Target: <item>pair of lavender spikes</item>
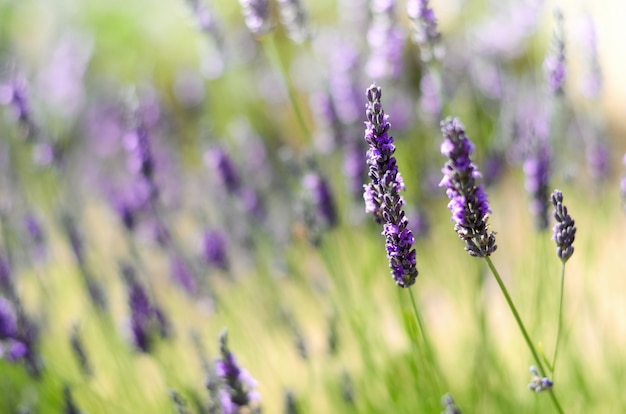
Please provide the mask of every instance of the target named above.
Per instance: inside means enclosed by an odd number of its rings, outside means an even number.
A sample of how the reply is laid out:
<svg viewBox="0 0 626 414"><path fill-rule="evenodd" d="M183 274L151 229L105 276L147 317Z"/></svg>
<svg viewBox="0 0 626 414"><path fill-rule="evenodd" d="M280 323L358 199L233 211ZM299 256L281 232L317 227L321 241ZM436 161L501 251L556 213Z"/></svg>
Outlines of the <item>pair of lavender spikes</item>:
<svg viewBox="0 0 626 414"><path fill-rule="evenodd" d="M414 284L418 273L416 266L416 252L412 247L414 243L414 237L408 226L408 222L403 209L404 201L399 192L406 189L393 155L395 151L394 140L388 133L390 124L381 103L381 88L373 84L367 89L366 120L365 140L370 145L367 154L368 174L372 182L364 185L364 198L366 206L366 212L373 214L376 222L383 225L383 234L386 239L386 249L392 276L399 287L406 288Z"/></svg>

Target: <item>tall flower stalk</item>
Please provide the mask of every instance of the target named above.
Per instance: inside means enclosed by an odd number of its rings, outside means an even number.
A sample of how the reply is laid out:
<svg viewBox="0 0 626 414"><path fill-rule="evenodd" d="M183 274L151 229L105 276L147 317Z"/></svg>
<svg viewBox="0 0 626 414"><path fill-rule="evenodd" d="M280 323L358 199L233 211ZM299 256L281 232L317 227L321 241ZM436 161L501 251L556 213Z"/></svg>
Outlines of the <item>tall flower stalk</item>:
<svg viewBox="0 0 626 414"><path fill-rule="evenodd" d="M557 222L553 229L553 238L557 247L557 255L562 262L558 322L557 336L554 353L551 366L553 378L558 354L559 346L562 330L562 316L564 289L564 285L565 267L566 263L573 254L574 250L573 244L576 232L575 222L568 213L567 207L563 205L563 193L559 190L554 190L551 198L554 209L554 217Z"/></svg>
<svg viewBox="0 0 626 414"><path fill-rule="evenodd" d="M381 103L382 90L373 83L367 90L366 121L365 141L370 145L367 154L367 161L371 183L364 185L364 196L366 207L366 212L373 214L376 222L383 225L383 234L386 240L386 249L392 276L399 287L407 288L413 284L418 274L416 266L416 253L413 248L414 238L412 233L408 226L408 222L403 208L405 203L400 193L405 187L394 157L395 147L393 138L389 134L390 124Z"/></svg>
<svg viewBox="0 0 626 414"><path fill-rule="evenodd" d="M465 241L466 245L465 249L471 256L485 259L513 315L539 370L542 374L546 373L543 364L514 303L496 268L489 256L496 250L495 233L489 230L487 222L490 212L489 203L481 185L477 185L476 179L481 177L477 167L472 161L471 156L474 150L474 145L466 136L464 127L457 118L448 118L442 122L441 127L444 140L441 146L441 153L449 159L442 170L444 174L440 186L446 186L446 192L450 200L448 207L452 214L451 220L455 223L455 230L461 239ZM563 413L561 406L551 388L547 388L557 411Z"/></svg>

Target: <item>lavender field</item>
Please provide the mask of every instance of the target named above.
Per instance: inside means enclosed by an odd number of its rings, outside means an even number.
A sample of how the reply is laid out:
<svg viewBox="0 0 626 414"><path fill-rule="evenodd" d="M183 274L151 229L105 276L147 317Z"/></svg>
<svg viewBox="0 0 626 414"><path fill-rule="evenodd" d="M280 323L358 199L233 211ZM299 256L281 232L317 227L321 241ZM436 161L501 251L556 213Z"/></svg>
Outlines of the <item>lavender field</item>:
<svg viewBox="0 0 626 414"><path fill-rule="evenodd" d="M602 9L582 2L459 0L246 0L90 1L0 0L0 413L620 413L626 411L626 254L626 124L621 111L626 92L617 55L618 0Z"/></svg>

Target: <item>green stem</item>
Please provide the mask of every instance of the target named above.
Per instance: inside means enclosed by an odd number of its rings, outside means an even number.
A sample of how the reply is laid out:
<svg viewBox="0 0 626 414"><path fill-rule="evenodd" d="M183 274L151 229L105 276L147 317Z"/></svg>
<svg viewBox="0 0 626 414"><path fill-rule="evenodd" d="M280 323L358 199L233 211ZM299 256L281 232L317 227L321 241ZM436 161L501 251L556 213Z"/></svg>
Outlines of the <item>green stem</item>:
<svg viewBox="0 0 626 414"><path fill-rule="evenodd" d="M546 373L538 353L526 329L506 287L493 263L489 257L484 257L501 290L517 323L520 330L523 335L528 347L532 354L538 369L539 369L540 375L545 375ZM564 412L552 389L550 389L549 392L556 409L559 413L563 414Z"/></svg>
<svg viewBox="0 0 626 414"><path fill-rule="evenodd" d="M438 374L439 371L436 368L436 362L434 356L431 343L426 333L425 326L422 319L417 307L412 288L409 288L409 294L412 306L413 311L424 347L424 350L426 354L426 358L430 365L432 376L435 381L440 394L442 394L442 380Z"/></svg>
<svg viewBox="0 0 626 414"><path fill-rule="evenodd" d="M565 261L562 262L561 275L560 296L559 305L558 322L557 335L553 358L552 363L552 376L554 381L555 370L558 353L559 345L562 332L563 312L564 285L565 267Z"/></svg>
<svg viewBox="0 0 626 414"><path fill-rule="evenodd" d="M298 122L307 140L310 142L312 137L311 133L306 123L305 118L298 102L294 87L291 81L285 64L281 58L280 52L276 43L275 34L271 33L265 37L266 41L264 43L268 50L268 56L278 69L285 83L287 90L289 99Z"/></svg>

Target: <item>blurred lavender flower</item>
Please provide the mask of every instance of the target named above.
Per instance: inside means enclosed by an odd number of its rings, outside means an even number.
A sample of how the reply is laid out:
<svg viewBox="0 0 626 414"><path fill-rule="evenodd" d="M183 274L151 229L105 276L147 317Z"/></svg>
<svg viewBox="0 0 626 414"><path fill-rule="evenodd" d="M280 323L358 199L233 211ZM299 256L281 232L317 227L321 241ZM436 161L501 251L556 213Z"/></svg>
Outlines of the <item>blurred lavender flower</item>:
<svg viewBox="0 0 626 414"><path fill-rule="evenodd" d="M588 144L586 152L587 167L592 179L596 182L600 181L608 176L610 171L610 151L607 144L599 139L597 136Z"/></svg>
<svg viewBox="0 0 626 414"><path fill-rule="evenodd" d="M335 202L330 188L326 180L317 173L309 172L302 179L302 184L306 192L306 197L310 202L315 211L314 213L321 221L323 228L333 228L337 223L337 212L335 206Z"/></svg>
<svg viewBox="0 0 626 414"><path fill-rule="evenodd" d="M346 149L345 152L342 171L346 179L346 183L349 193L361 198L363 189L363 183L367 175L367 171L363 149L361 147L361 142L351 142Z"/></svg>
<svg viewBox="0 0 626 414"><path fill-rule="evenodd" d="M430 230L430 223L429 218L425 210L420 209L409 215L409 227L414 236L415 239L423 238L427 236Z"/></svg>
<svg viewBox="0 0 626 414"><path fill-rule="evenodd" d="M221 358L215 362L215 369L216 375L222 380L222 388L220 392L222 408L224 414L235 414L239 413L242 407L248 407L254 412L259 409L258 404L261 396L255 390L257 384L247 371L243 369L238 365L234 356L229 350L227 340L227 332L225 329L220 335L220 348Z"/></svg>
<svg viewBox="0 0 626 414"><path fill-rule="evenodd" d="M238 192L241 186L241 181L235 167L227 153L222 148L213 148L204 153L204 162L214 173L220 183L226 191L232 194Z"/></svg>
<svg viewBox="0 0 626 414"><path fill-rule="evenodd" d="M36 132L36 125L33 119L29 101L26 94L27 80L22 74L15 74L9 79L0 84L0 104L6 105L11 107L13 111L15 119L26 129L26 135L28 139L33 139Z"/></svg>
<svg viewBox="0 0 626 414"><path fill-rule="evenodd" d="M452 213L451 220L456 223L454 229L466 244L465 250L473 257L488 257L496 250L495 235L494 231L489 231L488 218L491 212L487 197L481 185L476 186L476 179L481 177L476 165L472 163L471 155L475 147L465 134L464 127L457 118L448 118L440 124L444 140L441 146L441 153L449 159L442 170L444 176L439 185L446 187L446 193L450 200L448 208Z"/></svg>
<svg viewBox="0 0 626 414"><path fill-rule="evenodd" d="M399 192L405 188L394 157L395 148L393 139L388 132L390 124L381 103L382 90L373 83L367 90L366 121L365 139L369 146L367 153L367 161L371 183L364 185L364 198L366 206L366 212L373 214L376 222L383 225L383 234L386 239L386 249L392 275L398 286L406 288L412 285L418 275L418 271L416 267L416 252L412 247L414 243L414 237L408 226L408 222L403 209L405 202Z"/></svg>
<svg viewBox="0 0 626 414"><path fill-rule="evenodd" d="M535 221L536 228L539 230L545 230L548 226L549 190L549 183L551 158L546 142L537 144L533 152L524 161L523 168L526 178L525 187L531 198L530 209Z"/></svg>
<svg viewBox="0 0 626 414"><path fill-rule="evenodd" d="M553 386L553 382L549 378L540 376L535 366L531 366L529 370L530 370L531 374L531 380L528 386L531 391L540 392L551 389Z"/></svg>
<svg viewBox="0 0 626 414"><path fill-rule="evenodd" d="M192 270L186 260L181 256L177 254L173 254L170 258L170 266L171 274L173 278L188 294L192 295L196 293L196 281Z"/></svg>
<svg viewBox="0 0 626 414"><path fill-rule="evenodd" d="M0 253L0 289L4 292L8 294L13 294L14 288L12 277L12 271L8 256L4 253Z"/></svg>
<svg viewBox="0 0 626 414"><path fill-rule="evenodd" d="M399 78L402 73L403 65L402 61L405 36L404 32L400 28L395 17L394 10L395 0L374 0L371 2L372 20L367 34L367 38L370 48L370 55L365 65L365 71L370 78L378 80L391 79Z"/></svg>
<svg viewBox="0 0 626 414"><path fill-rule="evenodd" d="M544 66L548 79L548 86L550 91L555 95L562 95L564 92L565 77L566 77L564 33L563 24L563 15L559 8L554 11L555 23L555 28L552 41L552 49L546 57L544 62Z"/></svg>
<svg viewBox="0 0 626 414"><path fill-rule="evenodd" d="M88 377L92 376L93 372L91 367L80 331L79 324L74 324L71 331L70 338L70 343L73 353L77 360L80 368L84 376Z"/></svg>
<svg viewBox="0 0 626 414"><path fill-rule="evenodd" d="M227 253L227 241L225 235L221 232L217 230L208 230L204 232L202 243L202 256L206 264L210 266L214 266L221 270L228 270L229 264Z"/></svg>
<svg viewBox="0 0 626 414"><path fill-rule="evenodd" d="M461 410L457 407L451 395L447 394L442 397L441 402L445 409L446 410L441 413L444 414L461 414Z"/></svg>
<svg viewBox="0 0 626 414"><path fill-rule="evenodd" d="M485 186L488 187L496 183L501 177L505 168L505 162L506 162L504 154L500 151L494 150L488 153L483 164L484 166L484 171L483 175Z"/></svg>
<svg viewBox="0 0 626 414"><path fill-rule="evenodd" d="M144 287L137 279L133 268L128 265L123 264L121 269L123 277L128 289L128 304L131 312L130 321L131 338L134 345L142 352L150 352L154 344L153 343L155 336L158 335L164 338L167 336L167 323L161 310L152 304Z"/></svg>
<svg viewBox="0 0 626 414"><path fill-rule="evenodd" d="M29 243L33 248L34 253L36 257L40 259L45 256L46 248L46 237L43 229L40 222L36 216L32 214L27 214L24 218L24 222L25 226L29 239Z"/></svg>
<svg viewBox="0 0 626 414"><path fill-rule="evenodd" d="M557 246L557 254L564 264L573 255L574 249L573 244L576 232L575 222L568 213L567 207L563 205L563 196L562 192L558 190L554 190L551 199L555 209L554 213L554 217L557 222L553 229L553 239Z"/></svg>
<svg viewBox="0 0 626 414"><path fill-rule="evenodd" d="M600 66L598 53L596 28L591 16L587 15L583 23L581 36L582 50L586 57L586 69L582 76L581 87L582 92L588 99L595 99L599 97L602 91L602 71Z"/></svg>
<svg viewBox="0 0 626 414"><path fill-rule="evenodd" d="M309 39L310 35L307 23L307 16L303 6L300 0L277 0L280 21L286 30L287 36L296 43L302 43Z"/></svg>
<svg viewBox="0 0 626 414"><path fill-rule="evenodd" d="M424 113L432 116L437 119L440 119L441 109L441 99L439 91L432 73L429 71L425 71L420 80L420 88L421 94L419 100L420 108Z"/></svg>
<svg viewBox="0 0 626 414"><path fill-rule="evenodd" d="M0 340L12 337L16 333L17 327L17 320L11 303L4 298L0 296Z"/></svg>
<svg viewBox="0 0 626 414"><path fill-rule="evenodd" d="M261 36L269 32L272 28L270 4L268 0L239 0L246 25L252 34L256 36Z"/></svg>
<svg viewBox="0 0 626 414"><path fill-rule="evenodd" d="M139 114L134 114L137 119L133 120L135 124L129 132L124 136L124 146L128 154L128 168L131 173L136 175L141 178L146 185L148 190L149 200L153 200L157 197L158 191L154 178L154 159L151 148L148 134L148 130L143 120L139 119Z"/></svg>
<svg viewBox="0 0 626 414"><path fill-rule="evenodd" d="M429 6L429 0L407 0L407 12L408 16L411 21L412 31L412 39L420 48L422 61L428 62L434 59L438 60L442 57L443 51L440 43L441 37L437 27L437 23L434 12Z"/></svg>

